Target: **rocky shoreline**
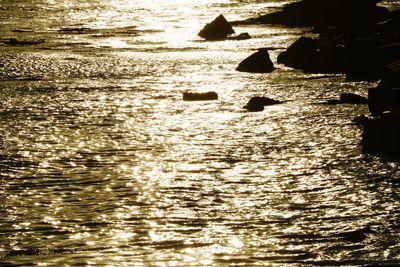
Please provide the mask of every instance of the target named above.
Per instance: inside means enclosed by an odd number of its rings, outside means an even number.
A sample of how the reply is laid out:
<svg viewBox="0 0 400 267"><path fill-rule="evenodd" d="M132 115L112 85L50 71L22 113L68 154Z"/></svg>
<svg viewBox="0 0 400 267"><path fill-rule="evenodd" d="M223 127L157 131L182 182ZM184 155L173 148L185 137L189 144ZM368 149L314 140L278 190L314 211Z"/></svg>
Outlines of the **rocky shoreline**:
<svg viewBox="0 0 400 267"><path fill-rule="evenodd" d="M278 56L278 63L310 73L334 73L345 74L348 80L357 80L380 81L376 88L369 89L367 102L371 115L363 123L362 149L363 153L382 157L400 159L400 10L389 10L378 5L381 0L304 0L285 5L280 11L241 21L230 22L229 25L258 24L282 25L290 27L312 27L317 37L313 38L303 35ZM259 59L255 59L249 68L237 68L241 71L258 72L268 72L274 70L270 62L264 63ZM230 38L227 36L235 31L225 25L218 25L218 29L228 29L218 35L218 39ZM267 52L263 48L263 58L268 61L270 56L264 56ZM216 33L212 32L211 39L215 39ZM227 22L219 18L223 23Z"/></svg>

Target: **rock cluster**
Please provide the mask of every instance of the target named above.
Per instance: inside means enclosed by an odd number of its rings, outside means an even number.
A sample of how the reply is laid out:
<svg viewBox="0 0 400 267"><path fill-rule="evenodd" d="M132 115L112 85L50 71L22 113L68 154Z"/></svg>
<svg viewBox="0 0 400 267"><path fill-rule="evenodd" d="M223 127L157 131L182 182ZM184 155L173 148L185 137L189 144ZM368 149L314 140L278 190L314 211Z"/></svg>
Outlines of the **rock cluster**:
<svg viewBox="0 0 400 267"><path fill-rule="evenodd" d="M307 72L316 73L338 73L345 74L348 80L364 80L379 81L378 87L369 89L367 99L351 94L342 94L340 100L329 100L327 104L341 104L345 103L358 104L368 104L372 119L362 116L357 117L355 123L364 126L362 140L363 152L374 155L400 157L400 14L400 10L390 11L383 7L378 6L379 0L305 0L285 5L280 11L239 22L233 22L233 24L255 23L260 24L279 24L289 26L302 26L313 27L313 33L317 33L317 37L302 36L277 57L278 63Z"/></svg>
<svg viewBox="0 0 400 267"><path fill-rule="evenodd" d="M387 157L392 157L397 160L399 159L400 155L400 59L386 67L381 80L376 88L369 89L368 97L369 101L369 110L374 117L366 122L363 131L362 142L363 148L363 152L369 154Z"/></svg>

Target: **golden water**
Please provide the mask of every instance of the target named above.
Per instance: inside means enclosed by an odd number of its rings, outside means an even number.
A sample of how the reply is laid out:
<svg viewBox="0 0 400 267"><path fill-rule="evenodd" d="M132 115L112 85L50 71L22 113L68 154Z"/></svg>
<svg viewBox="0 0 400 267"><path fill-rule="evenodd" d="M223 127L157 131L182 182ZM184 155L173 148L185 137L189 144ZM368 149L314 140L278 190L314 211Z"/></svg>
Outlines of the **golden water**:
<svg viewBox="0 0 400 267"><path fill-rule="evenodd" d="M239 73L234 70L237 64L259 47L271 47L271 58L275 62L278 54L302 33L301 29L260 26L234 27L237 32L248 32L254 38L243 41L204 42L196 35L200 28L219 14L223 14L230 20L242 19L268 12L288 1L193 0L189 1L108 1L102 0L80 1L4 1L0 2L1 39L44 40L35 45L0 45L0 266L13 266L274 266L353 265L400 264L399 207L400 192L398 164L363 156L360 151L361 129L351 123L353 117L369 112L365 106L329 106L319 104L327 99L336 98L344 91L364 95L373 84L362 82L346 82L343 76L321 77L302 73L280 65L270 74ZM251 96L262 95L288 102L266 108L263 112L247 113L241 108ZM207 102L182 102L183 91L217 91L220 100ZM375 231L360 242L349 242L339 234L369 226Z"/></svg>

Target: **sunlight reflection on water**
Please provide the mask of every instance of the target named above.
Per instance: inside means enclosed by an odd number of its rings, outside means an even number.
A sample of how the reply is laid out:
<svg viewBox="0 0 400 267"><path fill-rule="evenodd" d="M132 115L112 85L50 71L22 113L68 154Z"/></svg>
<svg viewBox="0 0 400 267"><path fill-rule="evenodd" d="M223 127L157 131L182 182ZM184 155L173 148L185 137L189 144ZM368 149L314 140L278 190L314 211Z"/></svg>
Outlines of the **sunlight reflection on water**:
<svg viewBox="0 0 400 267"><path fill-rule="evenodd" d="M196 35L200 27L222 12L231 20L253 16L260 10L265 12L287 1L189 1L106 1L85 1L1 3L1 15L8 19L0 31L3 38L45 38L46 43L30 47L1 47L0 67L1 87L0 131L1 135L0 264L14 265L185 266L277 265L373 265L377 263L395 263L399 261L397 164L364 159L359 150L360 129L350 123L353 117L368 112L366 107L320 105L324 100L337 97L344 90L365 95L370 83L349 83L340 76L308 80L316 75L305 74L280 66L272 73L265 75L234 72L236 64L260 47L273 47L271 57L275 63L280 50L300 35L302 30L255 26L239 27L237 31L248 31L253 38L245 41L205 42ZM288 102L266 108L263 112L247 113L241 107L254 95L264 95ZM214 90L219 96L218 101L200 102L183 102L183 91L205 92ZM347 242L338 234L368 226L375 230L361 243ZM32 32L14 33L15 28L30 28ZM30 9L31 18L26 18L22 10Z"/></svg>

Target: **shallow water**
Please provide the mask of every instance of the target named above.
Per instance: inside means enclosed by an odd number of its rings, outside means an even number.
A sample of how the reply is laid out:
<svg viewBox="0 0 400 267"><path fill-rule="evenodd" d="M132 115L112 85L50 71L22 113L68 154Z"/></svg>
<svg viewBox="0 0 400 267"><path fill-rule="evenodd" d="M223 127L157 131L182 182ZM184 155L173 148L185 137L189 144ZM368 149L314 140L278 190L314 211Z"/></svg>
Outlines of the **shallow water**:
<svg viewBox="0 0 400 267"><path fill-rule="evenodd" d="M260 26L235 27L236 32L248 32L254 38L242 41L204 42L196 35L200 28L219 14L224 14L230 20L242 19L269 12L288 1L193 0L189 1L86 1L0 1L1 39L15 38L35 43L22 45L4 44L0 46L0 183L0 265L89 266L270 266L358 265L400 264L400 211L399 164L362 155L360 149L361 129L350 122L354 117L369 112L366 106L341 105L331 106L320 104L328 99L337 98L343 91L365 95L373 83L346 81L342 75L309 75L279 65L271 74L238 73L234 70L237 64L259 47L269 47L273 62L280 52L303 33L302 29ZM263 95L286 102L255 113L244 112L242 106L254 95ZM183 91L217 91L220 100L205 102L182 102ZM347 240L344 234L368 226L373 230L361 241ZM384 4L396 6L395 0Z"/></svg>

